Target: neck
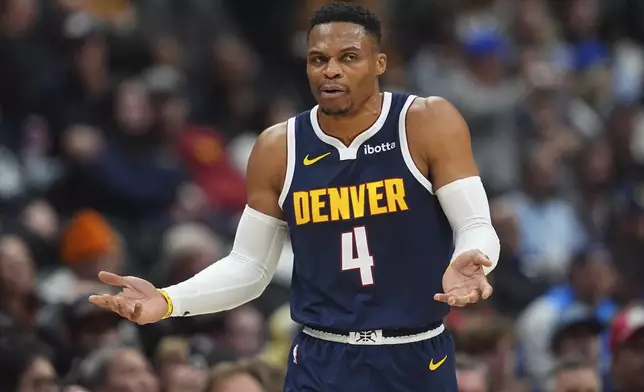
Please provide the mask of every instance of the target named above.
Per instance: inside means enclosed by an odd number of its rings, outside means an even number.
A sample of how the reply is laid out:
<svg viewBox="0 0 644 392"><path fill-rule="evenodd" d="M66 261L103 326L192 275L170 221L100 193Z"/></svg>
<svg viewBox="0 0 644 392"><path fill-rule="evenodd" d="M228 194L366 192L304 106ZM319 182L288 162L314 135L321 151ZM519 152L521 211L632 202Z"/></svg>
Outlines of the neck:
<svg viewBox="0 0 644 392"><path fill-rule="evenodd" d="M358 135L367 129L376 122L381 112L382 108L383 95L379 92L367 99L356 112L342 116L331 116L318 111L318 121L324 132L333 137L337 138L347 145L351 143Z"/></svg>

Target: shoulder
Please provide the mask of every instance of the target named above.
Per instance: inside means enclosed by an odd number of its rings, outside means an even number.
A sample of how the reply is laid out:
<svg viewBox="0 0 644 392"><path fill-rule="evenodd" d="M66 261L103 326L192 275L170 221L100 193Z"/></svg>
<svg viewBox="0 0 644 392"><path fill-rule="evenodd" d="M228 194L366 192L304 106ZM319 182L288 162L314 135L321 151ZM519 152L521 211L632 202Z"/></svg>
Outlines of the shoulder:
<svg viewBox="0 0 644 392"><path fill-rule="evenodd" d="M431 97L419 97L414 100L409 109L407 116L407 124L409 129L422 128L433 133L449 133L462 132L465 122L460 112L452 103L445 99L440 97L433 96ZM443 126L437 127L431 125L441 125ZM466 125L464 130L468 131Z"/></svg>
<svg viewBox="0 0 644 392"><path fill-rule="evenodd" d="M280 186L285 174L287 162L287 122L281 122L266 129L258 136L250 156L248 166L248 176L258 176L270 178L273 183Z"/></svg>
<svg viewBox="0 0 644 392"><path fill-rule="evenodd" d="M287 137L287 123L288 122L284 121L271 126L259 134L256 144L256 146L263 149L279 150L283 147L286 147Z"/></svg>
<svg viewBox="0 0 644 392"><path fill-rule="evenodd" d="M459 110L449 101L440 97L417 97L409 108L405 121L406 127L406 133L412 153L422 156L429 162L451 150L469 148L470 144L470 135L468 127Z"/></svg>

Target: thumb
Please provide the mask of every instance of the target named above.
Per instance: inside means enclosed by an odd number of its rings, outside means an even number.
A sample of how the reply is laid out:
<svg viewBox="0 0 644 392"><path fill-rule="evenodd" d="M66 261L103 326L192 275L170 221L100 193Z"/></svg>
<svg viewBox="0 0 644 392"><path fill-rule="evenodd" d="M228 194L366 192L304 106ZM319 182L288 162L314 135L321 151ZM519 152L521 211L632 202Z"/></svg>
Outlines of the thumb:
<svg viewBox="0 0 644 392"><path fill-rule="evenodd" d="M488 256L482 253L478 253L474 258L473 260L475 264L487 267L492 267L493 263Z"/></svg>
<svg viewBox="0 0 644 392"><path fill-rule="evenodd" d="M116 274L105 271L101 271L100 273L99 271L98 278L104 283L112 286L116 286L120 287L123 286L123 280L124 278Z"/></svg>

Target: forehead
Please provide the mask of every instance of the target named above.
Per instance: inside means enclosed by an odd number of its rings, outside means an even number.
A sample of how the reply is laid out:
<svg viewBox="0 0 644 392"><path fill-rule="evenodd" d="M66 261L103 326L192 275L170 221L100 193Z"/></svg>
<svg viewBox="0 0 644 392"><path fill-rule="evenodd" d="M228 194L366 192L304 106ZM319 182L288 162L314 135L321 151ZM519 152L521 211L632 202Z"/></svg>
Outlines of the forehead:
<svg viewBox="0 0 644 392"><path fill-rule="evenodd" d="M368 50L371 45L371 39L363 26L348 22L332 22L315 26L310 33L308 41L308 47L309 51L336 51L344 49L348 47L355 47L361 50Z"/></svg>

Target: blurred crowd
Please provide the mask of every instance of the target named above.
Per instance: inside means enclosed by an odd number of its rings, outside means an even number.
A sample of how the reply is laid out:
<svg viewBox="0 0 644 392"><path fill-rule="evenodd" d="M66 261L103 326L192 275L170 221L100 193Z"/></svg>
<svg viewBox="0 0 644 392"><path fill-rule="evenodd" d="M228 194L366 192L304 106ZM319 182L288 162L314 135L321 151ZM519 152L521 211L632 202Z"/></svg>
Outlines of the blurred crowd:
<svg viewBox="0 0 644 392"><path fill-rule="evenodd" d="M99 270L142 276L160 287L182 281L227 253L245 200L245 164L258 132L313 105L305 75L307 18L324 0L0 0L0 373L0 392L175 392L280 392L291 340L300 328L290 320L288 301L292 256L286 243L278 273L264 295L246 306L223 314L166 321L140 328L86 302L89 294L109 291L96 280ZM389 66L381 85L386 90L447 97L460 109L470 126L473 148L491 203L492 219L502 243L501 260L491 277L495 291L491 301L451 312L446 322L455 336L460 392L589 391L644 392L644 180L644 0L362 0L383 19Z"/></svg>

